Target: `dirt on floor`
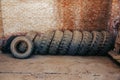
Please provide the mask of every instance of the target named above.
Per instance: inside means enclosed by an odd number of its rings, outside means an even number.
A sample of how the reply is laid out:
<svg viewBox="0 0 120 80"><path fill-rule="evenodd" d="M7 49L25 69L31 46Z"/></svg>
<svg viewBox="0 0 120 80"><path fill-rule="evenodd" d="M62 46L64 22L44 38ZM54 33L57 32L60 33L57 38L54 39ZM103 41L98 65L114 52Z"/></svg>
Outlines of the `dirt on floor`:
<svg viewBox="0 0 120 80"><path fill-rule="evenodd" d="M37 55L29 59L22 60L13 58L10 55L6 54L0 53L0 80L120 80L120 67L112 62L108 57L89 57L71 56L43 56Z"/></svg>

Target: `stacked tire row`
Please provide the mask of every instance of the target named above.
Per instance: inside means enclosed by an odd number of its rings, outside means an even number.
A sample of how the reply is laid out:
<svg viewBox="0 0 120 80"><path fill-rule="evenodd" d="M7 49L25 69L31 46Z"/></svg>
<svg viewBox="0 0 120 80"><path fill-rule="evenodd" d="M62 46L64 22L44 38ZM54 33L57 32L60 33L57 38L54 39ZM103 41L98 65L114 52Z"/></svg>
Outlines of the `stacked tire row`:
<svg viewBox="0 0 120 80"><path fill-rule="evenodd" d="M20 58L26 58L30 56L33 52L33 51L38 54L44 55L48 54L53 55L73 55L88 56L102 55L106 55L109 50L111 50L111 49L113 45L113 41L110 33L106 31L100 31L102 32L94 31L90 32L86 31L77 31L79 30L71 31L68 30L64 31L57 30L55 31L49 31L44 34L41 35L34 32L33 35L28 33L25 37L25 39L24 40L22 35L21 39L22 37L22 40L20 40L20 35L17 40L16 39L16 38L13 40L10 47L11 47L11 51L15 57ZM27 48L29 48L24 52L23 46L25 48L26 48L25 44L18 45L23 49L23 51L26 55L21 54L19 55L15 55L21 53L16 52L19 50L14 49L17 47L13 46L20 41L26 41L26 44L28 44ZM17 41L18 39L18 42L15 41ZM24 56L19 56L22 55Z"/></svg>

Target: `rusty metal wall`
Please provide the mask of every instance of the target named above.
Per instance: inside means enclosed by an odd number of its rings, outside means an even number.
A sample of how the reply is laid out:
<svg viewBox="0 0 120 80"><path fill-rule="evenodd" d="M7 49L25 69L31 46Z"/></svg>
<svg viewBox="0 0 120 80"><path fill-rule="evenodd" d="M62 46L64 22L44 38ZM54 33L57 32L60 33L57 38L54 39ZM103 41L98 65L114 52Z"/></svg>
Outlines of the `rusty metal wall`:
<svg viewBox="0 0 120 80"><path fill-rule="evenodd" d="M10 35L16 33L30 32L31 30L40 32L38 31L44 32L51 29L67 29L74 30L72 29L87 30L91 31L94 30L105 30L107 26L108 20L110 16L109 12L111 8L111 6L112 0L1 0L3 24L4 33L5 37L6 35Z"/></svg>

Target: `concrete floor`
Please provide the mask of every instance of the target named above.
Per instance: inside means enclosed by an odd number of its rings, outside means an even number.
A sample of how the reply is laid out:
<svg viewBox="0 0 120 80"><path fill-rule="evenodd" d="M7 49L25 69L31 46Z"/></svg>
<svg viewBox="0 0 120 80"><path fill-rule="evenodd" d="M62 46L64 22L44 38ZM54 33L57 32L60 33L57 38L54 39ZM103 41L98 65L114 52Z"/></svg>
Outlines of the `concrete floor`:
<svg viewBox="0 0 120 80"><path fill-rule="evenodd" d="M1 54L0 52L0 80L120 80L120 67L113 63L109 58L105 57L88 57L70 56L43 56L37 55L29 59L23 60L16 59L12 58L7 54Z"/></svg>

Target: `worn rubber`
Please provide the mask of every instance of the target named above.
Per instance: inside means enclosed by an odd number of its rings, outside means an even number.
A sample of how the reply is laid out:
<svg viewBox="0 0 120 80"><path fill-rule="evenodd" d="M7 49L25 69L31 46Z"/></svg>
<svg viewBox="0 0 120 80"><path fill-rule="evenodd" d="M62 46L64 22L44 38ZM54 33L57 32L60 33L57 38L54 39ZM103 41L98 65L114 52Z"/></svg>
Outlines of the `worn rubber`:
<svg viewBox="0 0 120 80"><path fill-rule="evenodd" d="M9 37L4 45L3 44L2 50L3 52L7 52L10 53L11 52L10 49L11 41L12 43L13 39L14 39L18 36L12 36L10 37Z"/></svg>
<svg viewBox="0 0 120 80"><path fill-rule="evenodd" d="M58 49L58 54L63 55L67 54L67 52L69 48L70 44L72 40L73 35L71 31L67 30L63 32L65 33L64 34Z"/></svg>
<svg viewBox="0 0 120 80"><path fill-rule="evenodd" d="M39 39L38 46L38 50L39 54L44 55L48 53L48 50L51 42L54 36L55 31L54 33L54 31L49 31L47 32L40 37Z"/></svg>
<svg viewBox="0 0 120 80"><path fill-rule="evenodd" d="M112 37L110 33L106 31L102 31L101 34L102 32L104 39L103 37L103 41L102 44L100 48L101 48L98 55L105 56L103 55L107 55L108 51L110 51L112 49L114 42Z"/></svg>
<svg viewBox="0 0 120 80"><path fill-rule="evenodd" d="M49 54L53 55L57 54L57 50L61 41L63 37L63 32L59 30L56 30L54 37L50 45L49 50Z"/></svg>
<svg viewBox="0 0 120 80"><path fill-rule="evenodd" d="M82 40L82 33L79 31L75 30L74 32L73 30L73 36L72 41L69 48L68 53L70 55L76 55L80 44Z"/></svg>
<svg viewBox="0 0 120 80"><path fill-rule="evenodd" d="M34 53L35 51L35 54L38 54L39 50L38 48L39 48L40 43L41 39L41 35L37 35L34 40L35 49Z"/></svg>
<svg viewBox="0 0 120 80"><path fill-rule="evenodd" d="M99 48L101 45L103 40L103 36L100 32L96 31L94 31L92 32L93 38L90 48L90 51L88 53L90 56L95 55L97 55L99 50Z"/></svg>
<svg viewBox="0 0 120 80"><path fill-rule="evenodd" d="M35 41L34 40L37 35L37 32L31 31L29 32L25 35L25 36L31 40L31 41Z"/></svg>
<svg viewBox="0 0 120 80"><path fill-rule="evenodd" d="M79 49L77 54L81 56L86 56L91 44L92 40L92 34L91 33L87 31L83 31L82 34L83 35L81 43L79 46Z"/></svg>
<svg viewBox="0 0 120 80"><path fill-rule="evenodd" d="M34 47L33 42L24 36L18 36L20 37L16 37L11 43L10 48L12 55L16 58L22 59L29 58L32 54ZM19 42L25 42L27 45L26 49L27 48L25 52L22 53L17 50L17 46L15 46L19 44ZM23 46L22 45L22 47L23 47Z"/></svg>

